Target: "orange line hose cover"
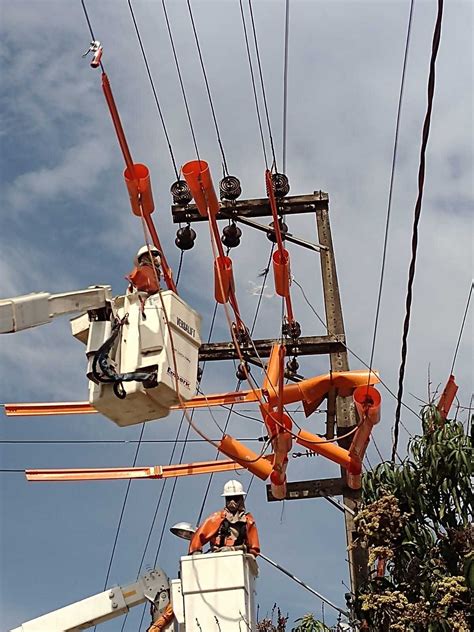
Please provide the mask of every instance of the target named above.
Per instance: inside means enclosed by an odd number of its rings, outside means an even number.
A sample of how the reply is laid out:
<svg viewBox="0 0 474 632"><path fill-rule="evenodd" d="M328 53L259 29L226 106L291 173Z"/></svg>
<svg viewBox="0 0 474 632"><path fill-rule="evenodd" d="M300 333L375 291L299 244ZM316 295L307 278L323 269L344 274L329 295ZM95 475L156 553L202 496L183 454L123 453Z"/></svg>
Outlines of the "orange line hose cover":
<svg viewBox="0 0 474 632"><path fill-rule="evenodd" d="M317 453L340 465L353 474L361 474L361 463L359 459L351 455L348 451L334 443L328 443L323 439L305 430L300 430L296 439L296 442L312 451Z"/></svg>
<svg viewBox="0 0 474 632"><path fill-rule="evenodd" d="M124 178L128 191L133 214L141 218L140 204L144 215L150 215L154 210L154 206L149 169L143 164L137 163L133 165L133 171L127 167L124 171Z"/></svg>
<svg viewBox="0 0 474 632"><path fill-rule="evenodd" d="M288 251L284 249L281 251L278 250L274 252L272 257L274 277L275 290L278 295L286 298L290 296L290 260Z"/></svg>
<svg viewBox="0 0 474 632"><path fill-rule="evenodd" d="M458 387L455 382L455 377L451 374L441 396L437 405L437 408L441 415L442 419L446 420L448 414L458 389Z"/></svg>
<svg viewBox="0 0 474 632"><path fill-rule="evenodd" d="M331 387L335 386L340 396L350 396L356 387L364 385L378 383L380 379L372 372L369 379L369 371L362 370L360 371L334 372L307 379L295 384L285 386L283 390L283 403L286 404L302 401L306 416L309 416L320 404L329 391ZM268 395L269 402L271 406L277 406L277 396L269 390Z"/></svg>
<svg viewBox="0 0 474 632"><path fill-rule="evenodd" d="M216 301L221 304L227 303L229 299L230 293L234 291L235 287L233 274L232 261L228 256L218 256L214 262L214 293Z"/></svg>
<svg viewBox="0 0 474 632"><path fill-rule="evenodd" d="M208 212L214 216L219 210L219 203L214 188L208 163L202 160L195 160L188 162L182 166L182 173L189 187L199 211L202 216L206 217Z"/></svg>
<svg viewBox="0 0 474 632"><path fill-rule="evenodd" d="M270 389L278 393L280 369L281 362L280 359L280 350L286 351L285 347L280 344L273 344L264 377L263 389Z"/></svg>
<svg viewBox="0 0 474 632"><path fill-rule="evenodd" d="M266 480L270 475L272 471L272 464L267 457L261 457L243 444L229 435L224 435L219 445L219 451L241 465L262 480Z"/></svg>

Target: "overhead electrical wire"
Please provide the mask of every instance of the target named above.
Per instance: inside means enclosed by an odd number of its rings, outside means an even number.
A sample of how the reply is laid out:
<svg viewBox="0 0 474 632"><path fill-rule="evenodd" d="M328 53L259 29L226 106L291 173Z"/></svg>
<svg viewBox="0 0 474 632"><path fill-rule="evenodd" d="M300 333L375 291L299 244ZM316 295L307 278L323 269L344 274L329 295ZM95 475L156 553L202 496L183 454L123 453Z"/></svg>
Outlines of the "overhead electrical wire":
<svg viewBox="0 0 474 632"><path fill-rule="evenodd" d="M411 33L414 4L414 0L411 0L409 14L405 45L400 86L398 101L392 158L387 207L380 276L373 333L369 364L369 370L372 369L376 343L376 339L378 326L385 269L391 213L395 172L397 157L398 146L401 115L409 47Z"/></svg>
<svg viewBox="0 0 474 632"><path fill-rule="evenodd" d="M127 480L125 496L122 505L114 539L112 550L110 557L103 589L104 591L106 590L112 566L116 548L120 532L124 514L128 498L132 479ZM143 423L141 428L137 446L133 460L132 467L135 467L141 445L141 440L143 436L145 428L145 423ZM97 628L94 625L94 630Z"/></svg>
<svg viewBox="0 0 474 632"><path fill-rule="evenodd" d="M177 180L179 179L179 172L172 147L170 139L157 92L150 68L149 64L139 29L136 19L131 0L128 0L128 4L135 30L146 69L148 77L152 90L155 102L163 130L167 143L175 175Z"/></svg>
<svg viewBox="0 0 474 632"><path fill-rule="evenodd" d="M81 3L85 17L89 30L91 35L92 41L97 41L95 37L94 33L88 13L85 3L85 0L81 0ZM105 72L104 67L102 61L99 62L102 72Z"/></svg>
<svg viewBox="0 0 474 632"><path fill-rule="evenodd" d="M328 327L317 311L308 299L304 290L297 280L293 276L292 282L299 287L305 301L313 313L323 325L327 332L329 333ZM369 365L354 351L346 343L342 343L346 350L366 367L369 368ZM378 376L380 383L394 399L398 399L396 395L384 381ZM402 402L403 406L408 410L414 414L417 418L421 419L420 415L408 405ZM409 436L413 438L413 436L403 423L403 422L400 423Z"/></svg>
<svg viewBox="0 0 474 632"><path fill-rule="evenodd" d="M418 194L415 206L411 246L412 254L409 269L407 293L405 303L406 310L403 328L401 354L401 360L399 370L397 401L393 434L392 461L394 461L398 443L400 419L403 393L403 387L408 347L407 343L411 316L411 312L418 245L418 227L421 215L425 176L426 149L428 144L434 95L436 68L436 61L440 43L444 0L438 0L438 10L433 35L427 93L427 108L423 126L418 175Z"/></svg>
<svg viewBox="0 0 474 632"><path fill-rule="evenodd" d="M224 174L225 176L229 175L223 144L221 138L217 119L214 106L209 83L206 71L202 53L197 31L191 6L190 0L187 0L187 4L195 40L200 62L210 106L218 143L222 158Z"/></svg>
<svg viewBox="0 0 474 632"><path fill-rule="evenodd" d="M19 445L25 444L28 445L49 445L62 444L77 445L104 444L121 444L126 445L139 443L139 440L0 440L0 444ZM183 443L185 440L180 440L176 441L175 439L163 440L158 439L156 440L144 440L140 441L140 445L151 444L156 444ZM260 437L247 437L243 438L238 438L239 441L247 441L251 442L256 441L261 441ZM208 443L205 439L188 439L186 443ZM240 416L257 421L261 421L256 418L240 414ZM217 438L213 441L218 441L221 439ZM233 414L238 414L235 410Z"/></svg>
<svg viewBox="0 0 474 632"><path fill-rule="evenodd" d="M277 172L277 163L270 120L269 113L262 68L258 44L258 41L252 5L252 1L248 0L250 14L256 55L262 93L265 112L268 129L269 139L272 153L273 165Z"/></svg>
<svg viewBox="0 0 474 632"><path fill-rule="evenodd" d="M454 374L454 370L459 349L460 344L462 337L467 316L471 299L474 282L471 282L470 289L464 313L462 320L461 325L456 345L452 363L450 371L450 375Z"/></svg>
<svg viewBox="0 0 474 632"><path fill-rule="evenodd" d="M149 530L146 541L138 574L140 573L152 533L154 528L161 503L165 487L168 479L166 479L160 493ZM186 446L188 442L197 441L188 439L191 426L192 425L188 423L187 430L183 444L183 448L180 456L179 463L182 463ZM218 304L216 300L209 330L208 341L212 340L212 335L216 317ZM161 535L154 564L156 565L156 561L158 557L161 546L166 519L163 522L163 526ZM175 479L171 493L168 508L166 515L167 516L173 499L177 481L177 479ZM181 417L179 429L176 439L178 438L182 423L186 415L185 411ZM123 632L128 615L127 613L120 632ZM144 608L142 615L139 628L140 628L143 620L145 610ZM175 444L173 448L172 455L173 457L177 442L175 439ZM194 415L195 409L191 413L191 420ZM206 363L204 361L203 366L203 373Z"/></svg>
<svg viewBox="0 0 474 632"><path fill-rule="evenodd" d="M255 328L260 308L267 279L271 265L272 255L276 244L273 244L270 250L270 254L267 265L265 269L260 292L253 320L250 331L250 339L251 339ZM208 476L208 481L196 524L200 524L212 481L213 479L213 472ZM234 403L229 408L229 410L225 424L224 430L226 431L232 414L234 412ZM239 380L237 381L236 390L238 391L243 381Z"/></svg>
<svg viewBox="0 0 474 632"><path fill-rule="evenodd" d="M287 131L287 113L288 91L288 68L289 46L289 34L290 4L289 0L285 0L285 21L284 44L284 60L283 83L283 113L282 142L282 163L283 173L286 173L286 153Z"/></svg>
<svg viewBox="0 0 474 632"><path fill-rule="evenodd" d="M186 111L191 134L196 154L199 161L200 161L199 152L194 127L192 121L190 110L187 98L183 80L179 63L168 14L166 7L165 0L161 0L162 5L172 50L181 90Z"/></svg>
<svg viewBox="0 0 474 632"><path fill-rule="evenodd" d="M252 84L257 117L265 164L268 169L268 161L263 129L257 92L254 71L252 61L247 29L243 5L243 0L239 0L240 9L247 54Z"/></svg>

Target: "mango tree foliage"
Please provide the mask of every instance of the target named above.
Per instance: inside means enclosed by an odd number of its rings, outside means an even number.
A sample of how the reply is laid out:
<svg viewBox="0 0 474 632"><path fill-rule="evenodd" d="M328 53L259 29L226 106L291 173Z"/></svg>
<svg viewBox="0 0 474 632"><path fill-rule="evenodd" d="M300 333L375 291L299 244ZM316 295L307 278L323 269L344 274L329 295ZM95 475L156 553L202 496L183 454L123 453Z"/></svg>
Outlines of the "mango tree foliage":
<svg viewBox="0 0 474 632"><path fill-rule="evenodd" d="M372 632L397 631L430 632L468 632L474 628L473 603L474 575L474 528L472 523L473 497L472 485L473 463L472 440L458 421L443 421L435 406L430 404L421 410L423 435L412 438L408 447L408 457L400 464L382 463L363 477L363 503L356 517L359 538L369 551L369 580L356 597L355 606L357 615L362 624L360 629Z"/></svg>

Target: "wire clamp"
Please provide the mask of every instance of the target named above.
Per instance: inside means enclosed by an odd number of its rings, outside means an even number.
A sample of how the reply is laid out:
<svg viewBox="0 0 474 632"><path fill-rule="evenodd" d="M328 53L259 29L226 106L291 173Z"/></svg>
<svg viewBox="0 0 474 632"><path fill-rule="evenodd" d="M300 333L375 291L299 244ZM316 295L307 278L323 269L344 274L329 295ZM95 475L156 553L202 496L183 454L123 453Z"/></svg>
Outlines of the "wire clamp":
<svg viewBox="0 0 474 632"><path fill-rule="evenodd" d="M92 59L90 63L91 67L95 68L99 67L101 63L101 59L103 52L103 48L99 40L95 40L90 43L89 47L86 51L81 57L85 57L92 53Z"/></svg>

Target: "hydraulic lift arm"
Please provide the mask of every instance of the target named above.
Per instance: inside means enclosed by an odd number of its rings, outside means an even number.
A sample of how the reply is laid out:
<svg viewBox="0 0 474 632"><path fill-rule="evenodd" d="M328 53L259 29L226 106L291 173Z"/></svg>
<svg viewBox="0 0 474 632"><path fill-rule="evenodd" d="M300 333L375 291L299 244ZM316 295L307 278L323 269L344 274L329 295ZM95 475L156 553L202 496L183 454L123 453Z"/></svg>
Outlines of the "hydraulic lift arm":
<svg viewBox="0 0 474 632"><path fill-rule="evenodd" d="M123 586L117 586L24 623L9 632L37 632L41 630L46 632L74 632L87 629L126 614L130 609L147 601L154 603L158 612L163 612L169 603L170 588L168 578L161 569L154 569L139 578L136 582Z"/></svg>
<svg viewBox="0 0 474 632"><path fill-rule="evenodd" d="M50 294L45 292L33 293L16 297L0 300L0 333L11 333L38 326L51 322L53 318L67 314L103 308L111 298L111 285L99 285L76 291L57 294Z"/></svg>

